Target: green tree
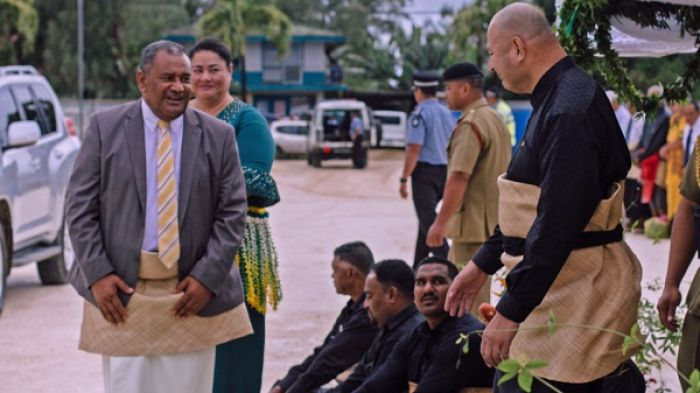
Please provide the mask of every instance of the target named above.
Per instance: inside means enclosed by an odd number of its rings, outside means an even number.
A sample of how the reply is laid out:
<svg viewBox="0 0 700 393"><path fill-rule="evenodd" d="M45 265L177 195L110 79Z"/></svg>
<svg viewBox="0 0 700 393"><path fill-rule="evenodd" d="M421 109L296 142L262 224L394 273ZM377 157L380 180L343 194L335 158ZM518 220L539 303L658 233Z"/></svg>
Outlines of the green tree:
<svg viewBox="0 0 700 393"><path fill-rule="evenodd" d="M217 37L230 47L234 55L240 59L242 100L247 100L247 83L245 63L245 35L254 29L262 30L266 36L276 48L280 57L284 57L289 50L292 24L289 18L278 8L273 4L258 0L217 0L212 8L205 13L199 21L199 27L202 35Z"/></svg>
<svg viewBox="0 0 700 393"><path fill-rule="evenodd" d="M187 25L189 21L188 11L176 1L168 5L161 0L100 0L102 1L84 1L85 69L85 91L87 97L132 98L139 94L133 79L139 61L140 51L146 44L163 37L164 32L174 27ZM28 60L42 71L51 82L59 95L75 95L77 76L77 42L76 38L77 20L77 9L75 0L37 0L36 4L41 28L36 37L33 56Z"/></svg>
<svg viewBox="0 0 700 393"><path fill-rule="evenodd" d="M451 40L451 49L450 58L453 60L470 61L475 63L479 68L483 67L487 58L486 45L486 34L490 21L495 13L510 3L514 2L514 0L476 0L470 5L464 7L457 12L448 30L448 34Z"/></svg>
<svg viewBox="0 0 700 393"><path fill-rule="evenodd" d="M414 26L411 32L407 34L398 36L398 44L400 56L400 60L399 64L402 70L400 81L397 87L402 90L410 89L412 82L412 76L416 71L421 70L440 72L446 68L449 64L448 59L449 50L448 45L448 37L444 34L444 30L431 24L429 24L423 28Z"/></svg>
<svg viewBox="0 0 700 393"><path fill-rule="evenodd" d="M31 54L38 28L38 14L35 8L32 0L0 0L0 64L11 64L26 63L26 57Z"/></svg>
<svg viewBox="0 0 700 393"><path fill-rule="evenodd" d="M347 43L328 54L331 59L339 61L345 71L345 83L355 89L378 90L395 88L401 79L400 70L401 50L398 45L405 33L402 25L408 21L408 16L404 10L408 0L358 0L354 1L338 0L276 0L275 4L289 16L295 23L329 30L345 35Z"/></svg>

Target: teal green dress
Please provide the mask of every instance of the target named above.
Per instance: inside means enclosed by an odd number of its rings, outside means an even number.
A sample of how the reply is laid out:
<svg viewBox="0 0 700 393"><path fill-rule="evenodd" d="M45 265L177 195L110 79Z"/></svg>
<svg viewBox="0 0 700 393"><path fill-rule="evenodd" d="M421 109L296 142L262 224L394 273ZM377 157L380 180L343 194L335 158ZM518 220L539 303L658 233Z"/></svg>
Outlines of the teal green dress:
<svg viewBox="0 0 700 393"><path fill-rule="evenodd" d="M213 392L218 393L260 393L264 358L265 330L265 315L268 303L275 310L282 297L281 293L277 257L268 222L268 214L266 208L275 204L280 200L276 185L270 173L275 154L275 145L266 121L258 110L235 98L217 117L233 126L236 131L236 138L247 190L248 210L244 237L236 256L236 262L242 277L246 298L246 304L253 328L254 334L219 345L216 349L215 378Z"/></svg>

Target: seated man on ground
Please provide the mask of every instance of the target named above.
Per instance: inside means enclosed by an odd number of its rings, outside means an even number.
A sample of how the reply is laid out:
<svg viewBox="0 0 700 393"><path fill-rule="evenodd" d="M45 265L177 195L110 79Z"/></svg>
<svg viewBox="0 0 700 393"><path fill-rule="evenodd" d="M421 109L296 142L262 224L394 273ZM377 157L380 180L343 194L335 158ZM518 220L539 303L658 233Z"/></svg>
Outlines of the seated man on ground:
<svg viewBox="0 0 700 393"><path fill-rule="evenodd" d="M456 266L446 259L439 257L428 257L419 262L417 266L414 290L416 308L427 319L398 341L387 361L358 388L354 393L399 393L407 391L418 393L456 393L465 388L476 387L490 387L493 382L494 371L486 366L480 354L481 339L479 334L469 335L467 354L462 351L463 344L456 345L459 335L481 330L485 327L470 314L459 317L452 317L444 309L446 295L451 284L458 272Z"/></svg>
<svg viewBox="0 0 700 393"><path fill-rule="evenodd" d="M365 303L370 319L379 326L380 331L369 349L364 355L349 377L344 381L334 388L327 391L329 393L350 393L358 387L368 378L375 373L386 360L399 340L419 324L424 321L424 317L418 312L414 304L414 274L412 269L402 260L389 259L375 264L365 282Z"/></svg>
<svg viewBox="0 0 700 393"><path fill-rule="evenodd" d="M332 264L332 278L338 294L350 296L351 298L341 312L331 330L321 345L314 349L313 353L300 364L292 367L284 378L276 382L270 393L304 393L315 392L320 387L357 363L368 349L376 336L378 329L370 320L363 304L365 300L364 287L366 278L374 262L372 253L365 243L357 241L345 244L335 249Z"/></svg>

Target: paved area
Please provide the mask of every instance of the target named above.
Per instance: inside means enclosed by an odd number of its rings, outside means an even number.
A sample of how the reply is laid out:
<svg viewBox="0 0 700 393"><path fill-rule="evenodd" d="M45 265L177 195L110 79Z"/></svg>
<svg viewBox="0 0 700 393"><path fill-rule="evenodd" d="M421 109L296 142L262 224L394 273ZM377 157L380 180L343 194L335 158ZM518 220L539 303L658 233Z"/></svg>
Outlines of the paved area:
<svg viewBox="0 0 700 393"><path fill-rule="evenodd" d="M325 162L322 169L310 169L303 160L280 160L275 163L273 173L280 187L282 202L271 209L272 228L279 251L284 298L278 310L268 314L266 357L263 391L267 391L275 379L282 377L290 366L301 361L323 338L346 299L336 295L330 277L330 261L334 247L346 241L361 239L368 243L377 259L392 258L411 259L417 223L411 202L398 198L398 180L402 163L402 152L395 150L372 151L368 169L354 171L346 161ZM84 393L102 392L100 356L83 353L76 349L81 315L81 300L69 286L40 287L35 265L15 269L9 277L9 290L6 308L0 319L0 393ZM664 276L668 247L667 240L656 245L638 234L626 238L643 263L645 282ZM672 375L665 373L673 392L680 392Z"/></svg>

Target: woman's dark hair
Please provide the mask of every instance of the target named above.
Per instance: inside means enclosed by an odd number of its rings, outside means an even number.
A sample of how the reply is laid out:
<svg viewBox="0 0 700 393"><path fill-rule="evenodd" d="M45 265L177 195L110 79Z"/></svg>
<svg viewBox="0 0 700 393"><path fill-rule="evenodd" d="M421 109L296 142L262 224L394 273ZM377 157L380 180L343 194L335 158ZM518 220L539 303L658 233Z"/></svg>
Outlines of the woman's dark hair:
<svg viewBox="0 0 700 393"><path fill-rule="evenodd" d="M406 299L412 301L414 297L414 291L413 293L415 279L413 270L408 265L405 261L397 259L389 259L378 262L374 265L371 270L375 275L378 282L382 284L385 288L391 286L396 287L401 295Z"/></svg>
<svg viewBox="0 0 700 393"><path fill-rule="evenodd" d="M206 50L214 52L225 62L227 66L232 64L233 58L231 52L221 40L213 38L205 38L196 43L192 48L188 54L191 60L197 52Z"/></svg>

